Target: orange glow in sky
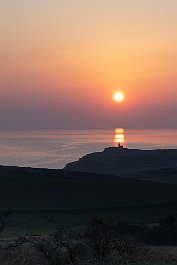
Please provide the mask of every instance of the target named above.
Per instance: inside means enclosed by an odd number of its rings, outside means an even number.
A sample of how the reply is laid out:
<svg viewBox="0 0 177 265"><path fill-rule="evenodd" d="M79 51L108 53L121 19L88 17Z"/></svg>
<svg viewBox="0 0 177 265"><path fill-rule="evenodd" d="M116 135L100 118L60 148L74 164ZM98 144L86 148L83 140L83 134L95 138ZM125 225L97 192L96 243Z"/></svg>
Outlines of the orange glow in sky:
<svg viewBox="0 0 177 265"><path fill-rule="evenodd" d="M177 32L177 0L155 0L151 1L143 0L126 0L122 1L112 0L99 0L95 1L85 0L47 1L39 0L18 1L0 1L0 31L2 36L0 54L1 67L0 76L0 102L1 110L0 121L2 128L62 128L115 128L118 123L120 127L137 128L171 128L176 126L172 117L177 116L177 35L173 33ZM126 98L122 104L116 104L111 97L116 87L121 88ZM117 94L113 98L120 103L124 95Z"/></svg>

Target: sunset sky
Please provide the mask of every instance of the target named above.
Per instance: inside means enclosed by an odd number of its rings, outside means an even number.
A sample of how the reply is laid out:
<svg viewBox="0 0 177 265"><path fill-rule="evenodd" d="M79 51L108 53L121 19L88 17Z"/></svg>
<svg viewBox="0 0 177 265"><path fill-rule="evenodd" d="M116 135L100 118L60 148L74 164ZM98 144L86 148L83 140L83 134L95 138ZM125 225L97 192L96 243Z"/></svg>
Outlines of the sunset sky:
<svg viewBox="0 0 177 265"><path fill-rule="evenodd" d="M177 128L176 118L177 114L177 0L38 0L0 0L0 96L0 130L41 129L109 129L117 127L132 128ZM117 90L125 93L125 101L117 104L113 99L113 95Z"/></svg>

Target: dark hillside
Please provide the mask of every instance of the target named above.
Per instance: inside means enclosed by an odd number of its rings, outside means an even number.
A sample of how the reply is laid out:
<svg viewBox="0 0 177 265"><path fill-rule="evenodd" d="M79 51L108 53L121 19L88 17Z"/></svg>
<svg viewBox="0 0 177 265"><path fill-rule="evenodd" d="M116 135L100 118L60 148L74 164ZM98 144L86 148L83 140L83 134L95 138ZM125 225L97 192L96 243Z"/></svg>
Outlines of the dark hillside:
<svg viewBox="0 0 177 265"><path fill-rule="evenodd" d="M10 167L0 167L0 211L11 208L15 211L11 218L12 227L8 227L7 231L7 235L17 235L31 231L38 233L45 231L50 227L48 222L44 217L45 212L57 218L58 222L65 225L78 225L86 223L95 216L101 216L108 219L117 219L127 220L131 222L155 222L171 213L177 213L177 185L166 184L122 178L115 176L91 173L73 172L68 172L61 170L53 170Z"/></svg>
<svg viewBox="0 0 177 265"><path fill-rule="evenodd" d="M0 167L0 208L29 209L73 209L86 208L109 207L115 207L125 205L137 205L167 203L177 203L177 185L156 183L148 181L141 181L132 179L118 178L113 176L109 176L77 172L66 172L62 170L49 170L7 167Z"/></svg>

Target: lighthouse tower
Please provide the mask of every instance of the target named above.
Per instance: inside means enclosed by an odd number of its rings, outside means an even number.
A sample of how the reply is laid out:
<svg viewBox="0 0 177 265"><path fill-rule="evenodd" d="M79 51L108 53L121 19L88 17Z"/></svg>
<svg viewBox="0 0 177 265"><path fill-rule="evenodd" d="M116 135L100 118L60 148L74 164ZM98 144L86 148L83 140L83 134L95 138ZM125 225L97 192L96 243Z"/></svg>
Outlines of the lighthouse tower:
<svg viewBox="0 0 177 265"><path fill-rule="evenodd" d="M124 149L123 145L121 145L120 141L118 144L118 148L120 149Z"/></svg>

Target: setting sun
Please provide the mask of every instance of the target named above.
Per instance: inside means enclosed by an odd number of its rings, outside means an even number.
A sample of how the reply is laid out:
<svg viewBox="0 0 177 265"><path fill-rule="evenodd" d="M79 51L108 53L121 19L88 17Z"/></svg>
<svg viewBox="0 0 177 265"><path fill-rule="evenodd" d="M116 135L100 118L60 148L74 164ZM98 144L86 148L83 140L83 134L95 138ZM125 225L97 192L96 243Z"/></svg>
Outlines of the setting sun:
<svg viewBox="0 0 177 265"><path fill-rule="evenodd" d="M122 102L123 101L125 97L123 93L121 92L116 92L115 94L114 92L113 99L117 102Z"/></svg>

